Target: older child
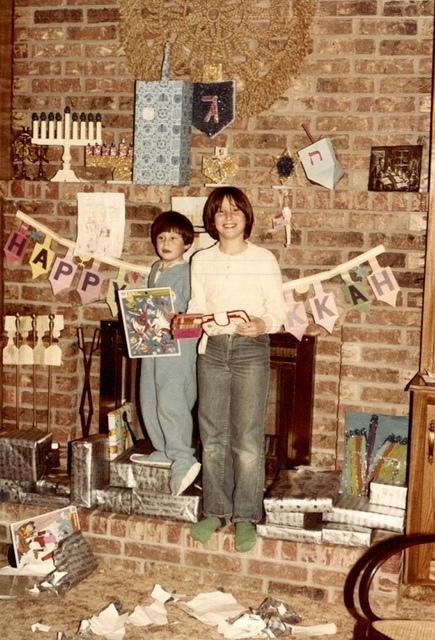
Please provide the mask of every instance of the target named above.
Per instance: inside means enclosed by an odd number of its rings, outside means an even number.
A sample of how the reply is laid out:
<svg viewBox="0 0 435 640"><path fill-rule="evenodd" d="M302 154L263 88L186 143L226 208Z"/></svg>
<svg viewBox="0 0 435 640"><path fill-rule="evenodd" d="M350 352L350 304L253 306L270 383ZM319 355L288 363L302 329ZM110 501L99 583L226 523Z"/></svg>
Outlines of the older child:
<svg viewBox="0 0 435 640"><path fill-rule="evenodd" d="M140 405L148 435L155 450L146 458L146 462L171 465L170 487L173 495L180 495L194 480L198 474L201 466L195 458L192 446L192 432L193 428L192 411L196 398L196 341L192 340L180 341L181 355L172 357L147 357L142 359L140 382ZM190 295L190 265L182 259L184 252L190 248L194 238L194 230L190 221L183 215L174 211L168 211L160 214L154 221L151 228L151 239L159 259L152 266L148 281L148 287L170 287L174 295L174 308L176 312L185 312Z"/></svg>
<svg viewBox="0 0 435 640"><path fill-rule="evenodd" d="M204 543L230 518L235 524L235 543L237 551L248 551L256 542L256 523L262 518L263 494L265 475L265 452L264 423L269 377L269 333L279 331L285 319L286 308L282 290L282 280L278 263L271 252L248 242L254 220L252 206L244 193L235 187L222 187L214 190L206 201L203 214L205 228L218 242L210 248L197 252L192 259L192 297L187 311L192 313L217 314L218 322L212 334L203 336L200 345L198 360L199 421L203 455L203 493L205 518L192 526L192 538ZM237 310L245 312L250 320L240 322L234 330L234 324L223 325L222 319L226 313Z"/></svg>

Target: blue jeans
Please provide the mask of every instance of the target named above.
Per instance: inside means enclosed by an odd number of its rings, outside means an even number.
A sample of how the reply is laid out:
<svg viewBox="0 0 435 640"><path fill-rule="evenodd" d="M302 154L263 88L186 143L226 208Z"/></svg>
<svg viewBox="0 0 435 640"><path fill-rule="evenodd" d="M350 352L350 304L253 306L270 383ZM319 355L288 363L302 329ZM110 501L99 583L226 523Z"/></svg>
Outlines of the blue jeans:
<svg viewBox="0 0 435 640"><path fill-rule="evenodd" d="M270 362L268 334L254 338L249 338L236 335L220 335L208 338L206 353L198 356L199 425L203 452L203 483L204 515L231 518L233 522L244 521L258 522L262 519L265 472L265 448L264 421L268 391Z"/></svg>

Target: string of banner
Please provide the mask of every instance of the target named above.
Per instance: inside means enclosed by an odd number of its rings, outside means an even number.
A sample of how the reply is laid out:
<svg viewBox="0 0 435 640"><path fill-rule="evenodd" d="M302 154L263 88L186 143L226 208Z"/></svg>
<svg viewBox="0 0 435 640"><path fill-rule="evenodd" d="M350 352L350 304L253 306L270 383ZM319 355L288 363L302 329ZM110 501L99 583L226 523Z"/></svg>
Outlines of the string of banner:
<svg viewBox="0 0 435 640"><path fill-rule="evenodd" d="M145 280L151 267L134 264L106 256L90 255L85 262L74 262L74 251L75 243L61 237L44 225L18 210L15 216L22 221L19 229L11 231L4 248L6 263L11 265L23 262L31 240L35 243L29 259L33 279L47 274L54 295L70 288L79 267L83 269L76 288L83 305L101 298L101 290L104 280L103 276L99 273L99 266L103 263L118 268L118 276L109 280L105 299L113 315L117 315L118 310L116 296L116 289L146 286ZM390 266L383 267L378 263L377 256L386 251L382 245L378 245L370 250L330 270L283 283L283 292L288 308L287 318L284 326L285 330L301 340L310 322L306 307L308 301L314 323L321 326L331 333L339 316L334 292L325 292L321 283L338 275L342 278L341 290L347 303L353 308L365 313L369 311L372 302L370 288L377 300L395 307L399 286ZM52 240L68 248L66 256L58 257L50 247ZM311 286L314 293L308 300L295 299L295 294L303 294L309 292ZM369 275L363 263L368 263L372 271ZM355 270L356 281L349 274ZM31 233L29 227L36 229L37 233Z"/></svg>

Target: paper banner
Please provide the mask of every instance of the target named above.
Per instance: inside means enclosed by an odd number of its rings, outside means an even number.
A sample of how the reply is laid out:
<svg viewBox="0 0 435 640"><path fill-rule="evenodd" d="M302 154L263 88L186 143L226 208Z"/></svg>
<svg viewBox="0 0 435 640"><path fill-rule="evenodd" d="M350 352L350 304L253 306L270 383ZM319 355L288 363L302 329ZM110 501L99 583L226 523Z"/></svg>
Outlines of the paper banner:
<svg viewBox="0 0 435 640"><path fill-rule="evenodd" d="M65 257L55 259L53 266L48 279L49 279L54 295L70 287L75 275L78 266L73 261L73 249L69 249Z"/></svg>
<svg viewBox="0 0 435 640"><path fill-rule="evenodd" d="M32 272L32 279L34 279L49 272L52 264L55 258L55 252L50 248L51 238L46 235L42 243L36 242L33 249L29 262Z"/></svg>
<svg viewBox="0 0 435 640"><path fill-rule="evenodd" d="M117 316L118 311L117 296L116 292L119 289L125 288L126 282L126 274L125 270L119 269L116 279L109 279L106 296L106 302L113 316Z"/></svg>
<svg viewBox="0 0 435 640"><path fill-rule="evenodd" d="M290 290L285 292L284 296L287 304L288 309L284 325L286 331L292 334L300 341L302 338L309 323L304 303L301 301L294 301L293 292Z"/></svg>
<svg viewBox="0 0 435 640"><path fill-rule="evenodd" d="M375 257L374 259L369 260L373 273L367 276L368 281L377 300L380 300L392 306L396 306L397 295L400 288L390 267L381 267Z"/></svg>
<svg viewBox="0 0 435 640"><path fill-rule="evenodd" d="M27 224L21 224L19 230L12 230L9 235L4 248L5 260L6 264L10 265L14 263L18 263L22 262L28 247L30 240Z"/></svg>
<svg viewBox="0 0 435 640"><path fill-rule="evenodd" d="M369 288L365 283L353 281L349 273L341 274L344 282L341 287L344 297L347 303L352 305L354 309L366 313L370 310L371 304L371 300L369 297Z"/></svg>
<svg viewBox="0 0 435 640"><path fill-rule="evenodd" d="M315 323L323 327L330 333L332 333L335 323L338 317L338 313L335 301L335 297L333 293L325 293L320 283L314 283L313 286L315 295L311 298L309 300L312 312Z"/></svg>
<svg viewBox="0 0 435 640"><path fill-rule="evenodd" d="M100 264L94 261L92 269L83 269L77 288L82 304L86 304L98 299L99 299L103 280L98 271Z"/></svg>
<svg viewBox="0 0 435 640"><path fill-rule="evenodd" d="M205 83L194 83L193 88L192 123L196 128L207 135L212 138L233 122L235 110L235 85L234 81L223 81L225 82Z"/></svg>

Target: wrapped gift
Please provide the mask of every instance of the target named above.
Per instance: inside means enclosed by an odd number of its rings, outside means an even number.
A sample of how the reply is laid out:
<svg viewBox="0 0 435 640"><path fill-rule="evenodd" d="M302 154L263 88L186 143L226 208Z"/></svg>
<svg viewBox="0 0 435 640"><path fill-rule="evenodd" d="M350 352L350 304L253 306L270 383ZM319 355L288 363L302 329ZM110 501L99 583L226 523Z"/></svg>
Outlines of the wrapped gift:
<svg viewBox="0 0 435 640"><path fill-rule="evenodd" d="M264 499L264 505L266 513L287 512L297 511L306 513L311 512L324 512L332 508L333 500L338 496L340 483L340 472L327 470L318 470L307 467L300 467L294 470L285 470L281 471L276 481L270 486Z"/></svg>
<svg viewBox="0 0 435 640"><path fill-rule="evenodd" d="M133 445L132 436L128 425L132 425L134 414L134 405L129 402L122 405L122 406L112 411L107 413L109 440L109 458L111 461Z"/></svg>
<svg viewBox="0 0 435 640"><path fill-rule="evenodd" d="M190 522L197 522L202 512L202 500L200 492L194 488L179 496L175 496L164 494L157 494L152 491L142 491L137 489L133 489L132 494L132 513L154 516Z"/></svg>
<svg viewBox="0 0 435 640"><path fill-rule="evenodd" d="M322 542L328 544L335 544L351 546L370 546L371 542L372 530L371 528L365 527L342 524L331 523L327 523L323 526L322 533Z"/></svg>
<svg viewBox="0 0 435 640"><path fill-rule="evenodd" d="M300 512L278 511L268 511L266 514L266 524L271 524L281 526L287 526L308 529L317 529L322 522L322 512Z"/></svg>
<svg viewBox="0 0 435 640"><path fill-rule="evenodd" d="M24 430L7 430L0 432L0 478L29 481L35 482L44 475L47 470L47 459L51 449L52 433L45 433L37 429L33 428Z"/></svg>
<svg viewBox="0 0 435 640"><path fill-rule="evenodd" d="M102 489L96 489L94 492L94 499L95 505L101 508L102 510L116 513L131 514L132 490L127 488L113 487L106 487Z"/></svg>
<svg viewBox="0 0 435 640"><path fill-rule="evenodd" d="M189 181L190 173L192 107L193 84L182 80L169 80L168 46L166 47L162 71L162 79L158 81L136 81L135 94L134 154L133 173L133 183L149 185L186 185Z"/></svg>
<svg viewBox="0 0 435 640"><path fill-rule="evenodd" d="M371 482L369 492L369 503L374 504L395 507L406 509L407 491L407 487L394 485L378 482Z"/></svg>
<svg viewBox="0 0 435 640"><path fill-rule="evenodd" d="M322 541L322 530L321 528L309 530L300 528L279 526L278 525L258 524L256 528L257 532L260 537L271 538L290 541L309 542L320 544Z"/></svg>
<svg viewBox="0 0 435 640"><path fill-rule="evenodd" d="M27 492L33 491L35 485L36 484L30 481L16 480L0 478L0 502L5 501L20 502L23 495Z"/></svg>
<svg viewBox="0 0 435 640"><path fill-rule="evenodd" d="M379 505L371 504L366 496L341 496L334 505L332 510L323 514L324 521L368 527L374 529L378 528L403 533L405 510L394 507L390 507Z"/></svg>
<svg viewBox="0 0 435 640"><path fill-rule="evenodd" d="M143 454L146 446L145 441L138 441L134 447L132 447L110 462L110 486L129 488L135 488L147 491L153 491L167 494L171 493L169 483L171 475L170 467L141 464L131 461L131 455L135 453Z"/></svg>
<svg viewBox="0 0 435 640"><path fill-rule="evenodd" d="M108 438L106 434L96 434L70 442L71 452L71 502L77 506L90 507L94 505L95 501L94 493L95 489L101 489L109 484Z"/></svg>

